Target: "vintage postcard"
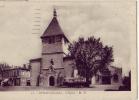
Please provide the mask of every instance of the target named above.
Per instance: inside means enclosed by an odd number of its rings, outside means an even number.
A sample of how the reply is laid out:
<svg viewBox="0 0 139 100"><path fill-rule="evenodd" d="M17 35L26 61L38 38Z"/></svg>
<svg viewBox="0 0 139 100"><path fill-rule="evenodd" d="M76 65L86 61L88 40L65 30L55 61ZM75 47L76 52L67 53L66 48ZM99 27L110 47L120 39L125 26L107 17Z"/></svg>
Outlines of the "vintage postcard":
<svg viewBox="0 0 139 100"><path fill-rule="evenodd" d="M55 1L43 0L1 0L0 3L0 64L0 98L3 100L11 99L15 100L19 99L42 100L62 100L66 99L89 100L133 100L137 99L137 2L133 0L97 0L85 1L81 0L71 1L61 1L53 0Z"/></svg>

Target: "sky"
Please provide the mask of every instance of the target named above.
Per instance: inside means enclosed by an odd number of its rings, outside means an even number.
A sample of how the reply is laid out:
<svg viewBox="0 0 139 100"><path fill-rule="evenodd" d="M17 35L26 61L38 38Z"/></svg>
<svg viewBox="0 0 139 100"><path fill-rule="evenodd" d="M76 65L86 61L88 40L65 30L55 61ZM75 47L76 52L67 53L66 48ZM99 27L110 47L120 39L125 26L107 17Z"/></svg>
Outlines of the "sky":
<svg viewBox="0 0 139 100"><path fill-rule="evenodd" d="M135 2L128 2L124 3L118 2L101 2L84 2L80 3L76 2L72 3L73 2L64 2L60 3L54 2L38 2L29 2L31 3L25 2L20 2L14 3L16 2L4 3L0 8L0 35L1 33L0 40L0 62L6 62L11 65L21 65L29 62L29 59L41 57L41 41L40 37L43 33L52 19L53 15L53 8L56 8L57 12L57 18L65 34L71 41L75 41L80 37L84 37L86 38L90 36L95 36L96 38L100 37L104 45L113 46L114 54L114 60L113 65L117 67L122 67L125 75L130 69L130 67L135 65L131 60L133 57L133 45L136 45L134 39L130 37L135 37L136 27L136 14L135 16L136 11Z"/></svg>

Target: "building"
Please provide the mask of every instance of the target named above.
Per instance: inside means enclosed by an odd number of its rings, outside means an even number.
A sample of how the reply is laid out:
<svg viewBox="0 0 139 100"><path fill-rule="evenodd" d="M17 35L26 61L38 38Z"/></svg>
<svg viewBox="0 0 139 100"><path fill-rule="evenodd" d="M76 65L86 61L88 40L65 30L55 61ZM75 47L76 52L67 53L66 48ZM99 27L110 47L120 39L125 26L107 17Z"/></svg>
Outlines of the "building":
<svg viewBox="0 0 139 100"><path fill-rule="evenodd" d="M61 85L63 80L64 80L64 77L71 77L71 72L68 70L73 70L73 63L72 58L68 57L66 57L66 54L64 50L65 46L68 45L69 41L67 37L66 37L59 24L57 18L57 14L55 9L54 11L53 18L48 27L45 31L41 37L42 43L42 56L41 58L33 59L30 60L31 70L31 85L34 86L38 85L43 86L56 86Z"/></svg>
<svg viewBox="0 0 139 100"><path fill-rule="evenodd" d="M30 85L30 73L29 69L23 68L19 68L21 67L17 68L14 68L6 69L2 71L2 79L5 83L7 81L10 86L25 86Z"/></svg>
<svg viewBox="0 0 139 100"><path fill-rule="evenodd" d="M92 79L92 84L106 84L121 85L122 83L122 68L115 67L113 66L109 66L108 68L101 71L102 72L98 71L97 73Z"/></svg>
<svg viewBox="0 0 139 100"><path fill-rule="evenodd" d="M64 48L69 44L69 40L68 39L62 30L57 19L57 14L55 9L53 13L53 18L41 37L42 43L42 51L41 56L40 58L32 59L30 60L31 72L31 85L34 86L47 86L45 87L59 86L63 85L63 81L67 80L68 79L78 78L77 71L76 69L75 71L75 62L73 58L69 56L67 56ZM96 74L96 78L99 77L98 82L100 84L106 83L104 81L104 75L105 76L106 76L105 72L97 75ZM107 78L105 77L106 79L111 80L112 76L110 71ZM102 82L99 80L103 80ZM111 82L108 83L111 84ZM99 78L102 77L103 77L103 78ZM97 82L96 80L95 82Z"/></svg>
<svg viewBox="0 0 139 100"><path fill-rule="evenodd" d="M2 71L0 71L0 84L2 80Z"/></svg>

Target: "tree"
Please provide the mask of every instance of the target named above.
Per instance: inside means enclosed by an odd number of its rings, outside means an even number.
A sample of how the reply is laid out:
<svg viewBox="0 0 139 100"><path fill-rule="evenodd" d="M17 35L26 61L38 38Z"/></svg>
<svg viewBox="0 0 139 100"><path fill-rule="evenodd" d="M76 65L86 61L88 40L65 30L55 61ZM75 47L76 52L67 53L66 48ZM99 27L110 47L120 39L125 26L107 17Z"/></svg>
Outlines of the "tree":
<svg viewBox="0 0 139 100"><path fill-rule="evenodd" d="M91 77L96 74L96 73L99 69L100 71L108 66L113 60L113 49L112 47L104 46L103 45L101 41L100 42L100 38L97 39L93 37L89 37L86 41L84 38L79 38L79 40L77 42L75 41L71 44L69 46L70 55L75 58L76 65L78 72L79 75L85 77L86 79L86 83L89 85Z"/></svg>
<svg viewBox="0 0 139 100"><path fill-rule="evenodd" d="M0 63L0 70L1 78L3 78L3 71L11 68L7 63Z"/></svg>
<svg viewBox="0 0 139 100"><path fill-rule="evenodd" d="M12 67L6 63L0 63L0 72L4 71L2 70L10 69Z"/></svg>

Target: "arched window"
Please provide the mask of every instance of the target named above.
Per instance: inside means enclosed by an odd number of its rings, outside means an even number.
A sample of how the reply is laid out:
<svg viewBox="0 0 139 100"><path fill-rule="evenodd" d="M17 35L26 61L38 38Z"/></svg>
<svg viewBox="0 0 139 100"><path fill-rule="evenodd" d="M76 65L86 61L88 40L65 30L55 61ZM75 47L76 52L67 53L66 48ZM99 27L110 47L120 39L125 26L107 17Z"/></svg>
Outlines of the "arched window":
<svg viewBox="0 0 139 100"><path fill-rule="evenodd" d="M119 80L119 79L117 74L114 74L113 77L114 82L118 82Z"/></svg>
<svg viewBox="0 0 139 100"><path fill-rule="evenodd" d="M49 84L50 86L54 86L55 84L55 79L52 75L49 79Z"/></svg>

